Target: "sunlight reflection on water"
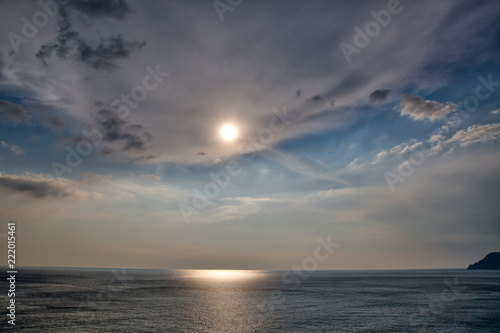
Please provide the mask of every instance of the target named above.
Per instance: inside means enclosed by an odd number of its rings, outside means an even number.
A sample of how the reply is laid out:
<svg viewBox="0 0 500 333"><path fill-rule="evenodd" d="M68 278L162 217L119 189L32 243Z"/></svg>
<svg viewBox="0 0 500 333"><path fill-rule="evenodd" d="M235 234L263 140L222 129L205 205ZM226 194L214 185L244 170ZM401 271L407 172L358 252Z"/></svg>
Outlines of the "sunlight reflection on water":
<svg viewBox="0 0 500 333"><path fill-rule="evenodd" d="M250 280L264 276L262 271L240 270L184 270L185 277L206 280L214 280L235 281L239 281Z"/></svg>
<svg viewBox="0 0 500 333"><path fill-rule="evenodd" d="M189 281L197 286L196 295L189 304L189 312L199 326L194 327L196 331L203 332L255 332L263 314L258 311L258 306L265 298L266 294L262 293L260 284L268 278L268 274L264 271L238 270L185 270L180 273L185 281Z"/></svg>

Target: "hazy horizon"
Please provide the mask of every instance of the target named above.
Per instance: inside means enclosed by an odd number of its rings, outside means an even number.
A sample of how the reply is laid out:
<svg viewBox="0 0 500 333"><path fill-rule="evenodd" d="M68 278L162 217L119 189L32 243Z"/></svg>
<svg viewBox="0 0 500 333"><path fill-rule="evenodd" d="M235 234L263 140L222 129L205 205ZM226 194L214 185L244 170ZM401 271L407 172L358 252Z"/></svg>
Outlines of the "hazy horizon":
<svg viewBox="0 0 500 333"><path fill-rule="evenodd" d="M123 267L87 267L65 266L19 266L18 269L28 268L59 269L84 269L111 270L119 270L123 269L128 270L140 270L175 271L243 271L252 271L275 272L284 272L290 270L280 269L275 270L263 269L228 269L206 268L190 268L174 269L166 268L145 268ZM403 268L393 269L389 268L373 269L319 269L308 271L306 272L321 271L388 271L405 270L403 271L420 270L467 270L467 268L457 267L452 268Z"/></svg>
<svg viewBox="0 0 500 333"><path fill-rule="evenodd" d="M101 1L72 0L67 2L0 0L0 218L4 237L7 221L16 220L17 266L130 267L140 269L235 269L286 270L298 267L320 270L415 269L465 268L500 248L500 46L499 1L306 1Z"/></svg>

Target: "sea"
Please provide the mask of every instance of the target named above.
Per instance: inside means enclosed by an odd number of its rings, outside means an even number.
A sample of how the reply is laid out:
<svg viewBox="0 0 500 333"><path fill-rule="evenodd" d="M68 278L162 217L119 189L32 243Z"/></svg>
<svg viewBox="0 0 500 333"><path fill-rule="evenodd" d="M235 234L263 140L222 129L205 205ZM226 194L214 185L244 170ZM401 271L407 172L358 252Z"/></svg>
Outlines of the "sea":
<svg viewBox="0 0 500 333"><path fill-rule="evenodd" d="M6 308L9 300L5 291L0 296L4 311L1 327L1 331L38 332L314 332L500 332L500 271L453 269L445 270L315 271L243 271L221 270L146 270L112 269L19 268L16 277L16 308L15 327L7 323Z"/></svg>

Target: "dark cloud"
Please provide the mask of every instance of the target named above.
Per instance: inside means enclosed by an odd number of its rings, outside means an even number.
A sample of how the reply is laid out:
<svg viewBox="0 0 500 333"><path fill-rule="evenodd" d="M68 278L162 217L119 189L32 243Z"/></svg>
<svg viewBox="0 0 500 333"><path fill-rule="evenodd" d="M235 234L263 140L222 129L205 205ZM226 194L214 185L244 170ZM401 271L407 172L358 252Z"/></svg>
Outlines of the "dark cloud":
<svg viewBox="0 0 500 333"><path fill-rule="evenodd" d="M388 96L392 91L393 90L387 89L378 89L370 93L369 97L371 102L374 103L380 103L385 102Z"/></svg>
<svg viewBox="0 0 500 333"><path fill-rule="evenodd" d="M125 151L133 149L138 150L146 150L146 144L152 141L152 135L144 130L143 126L139 124L129 124L125 121L119 118L115 112L107 109L103 109L98 112L98 122L104 134L104 141L112 143L115 142L122 142L124 145L121 150Z"/></svg>
<svg viewBox="0 0 500 333"><path fill-rule="evenodd" d="M113 152L114 151L110 148L106 146L105 146L101 149L101 153L104 155L111 155Z"/></svg>
<svg viewBox="0 0 500 333"><path fill-rule="evenodd" d="M100 0L73 0L66 5L77 10L89 16L98 16L109 17L118 20L124 19L127 15L131 13L131 9L128 3L124 0L108 0L104 1Z"/></svg>
<svg viewBox="0 0 500 333"><path fill-rule="evenodd" d="M322 100L322 96L318 95L315 95L315 96L307 100L308 101L312 101L313 103L317 103Z"/></svg>
<svg viewBox="0 0 500 333"><path fill-rule="evenodd" d="M30 115L34 116L41 121L44 126L49 128L53 131L58 131L66 127L66 121L58 114L56 115L53 107L46 105L42 103L27 101L25 105L26 105L26 109L30 112Z"/></svg>
<svg viewBox="0 0 500 333"><path fill-rule="evenodd" d="M40 121L42 125L51 129L52 130L60 130L66 127L66 122L59 116L53 114L53 109L46 105L39 103L28 101L24 101L23 105L12 103L6 101L0 100L0 113L5 113L11 122L12 121L16 125L23 122L27 123L28 125L32 125L29 119L36 119Z"/></svg>
<svg viewBox="0 0 500 333"><path fill-rule="evenodd" d="M122 35L117 35L106 39L101 39L98 46L94 48L90 47L85 41L81 40L78 41L79 44L77 56L80 61L93 68L100 70L100 69L111 70L117 68L117 66L114 62L118 59L127 58L135 49L139 49L145 46L146 42L129 41L125 40Z"/></svg>
<svg viewBox="0 0 500 333"><path fill-rule="evenodd" d="M133 124L128 126L128 130L142 130L144 127L142 125L138 124Z"/></svg>
<svg viewBox="0 0 500 333"><path fill-rule="evenodd" d="M161 155L154 154L150 154L150 155L141 156L134 159L135 162L139 162L148 161L161 157Z"/></svg>
<svg viewBox="0 0 500 333"><path fill-rule="evenodd" d="M25 108L18 104L12 103L9 102L4 100L0 100L0 113L2 113L6 114L11 121L16 125L24 121L28 121L30 117L29 117Z"/></svg>
<svg viewBox="0 0 500 333"><path fill-rule="evenodd" d="M54 53L59 59L64 60L70 58L81 62L97 70L112 70L118 67L116 60L127 58L135 50L144 47L146 43L132 40L126 40L122 34L114 35L110 37L100 39L96 46L92 46L92 43L80 37L78 33L71 29L70 16L68 11L64 8L60 6L58 23L59 27L58 34L54 41L42 45L36 55L36 56L43 64L48 65L47 61ZM89 1L93 3L96 1Z"/></svg>
<svg viewBox="0 0 500 333"><path fill-rule="evenodd" d="M71 183L35 174L29 174L22 176L0 174L0 186L15 192L26 193L36 198L43 198L47 197L58 198L67 198L71 197L78 198L82 198L86 196L86 193L81 192Z"/></svg>
<svg viewBox="0 0 500 333"><path fill-rule="evenodd" d="M47 119L47 124L51 127L57 128L58 129L62 129L66 127L66 123L60 118L56 116L53 116Z"/></svg>

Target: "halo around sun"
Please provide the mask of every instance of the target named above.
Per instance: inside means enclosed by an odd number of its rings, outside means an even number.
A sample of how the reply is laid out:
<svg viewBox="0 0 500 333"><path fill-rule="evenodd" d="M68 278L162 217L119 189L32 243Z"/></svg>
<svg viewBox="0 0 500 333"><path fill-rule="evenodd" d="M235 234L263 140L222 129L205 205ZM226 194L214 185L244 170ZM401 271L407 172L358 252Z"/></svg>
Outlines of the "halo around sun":
<svg viewBox="0 0 500 333"><path fill-rule="evenodd" d="M236 127L235 126L230 124L225 124L227 125L223 125L220 130L220 135L222 139L226 141L230 141L234 140L237 136L238 132Z"/></svg>

